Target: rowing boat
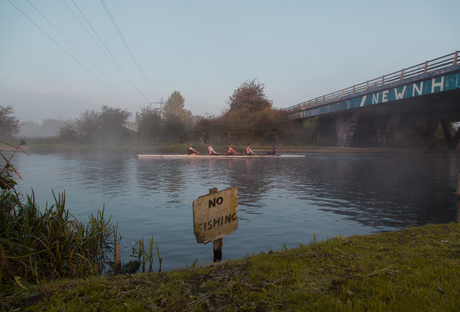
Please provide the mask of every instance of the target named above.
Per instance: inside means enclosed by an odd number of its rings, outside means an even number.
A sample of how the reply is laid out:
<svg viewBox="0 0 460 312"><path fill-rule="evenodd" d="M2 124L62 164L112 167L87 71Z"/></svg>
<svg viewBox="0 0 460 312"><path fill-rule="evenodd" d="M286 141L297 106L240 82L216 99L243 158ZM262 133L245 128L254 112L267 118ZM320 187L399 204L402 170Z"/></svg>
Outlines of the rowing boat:
<svg viewBox="0 0 460 312"><path fill-rule="evenodd" d="M211 159L209 158L215 159L219 158L221 159L226 158L224 159L231 158L276 158L280 157L287 158L294 158L305 157L305 155L286 154L276 155L265 154L247 155L228 155L224 154L218 155L206 155L208 154L200 155L179 154L173 155L165 155L157 154L159 155L153 154L147 155L143 154L139 154L138 157L141 158L186 158L193 159L191 158L198 159Z"/></svg>

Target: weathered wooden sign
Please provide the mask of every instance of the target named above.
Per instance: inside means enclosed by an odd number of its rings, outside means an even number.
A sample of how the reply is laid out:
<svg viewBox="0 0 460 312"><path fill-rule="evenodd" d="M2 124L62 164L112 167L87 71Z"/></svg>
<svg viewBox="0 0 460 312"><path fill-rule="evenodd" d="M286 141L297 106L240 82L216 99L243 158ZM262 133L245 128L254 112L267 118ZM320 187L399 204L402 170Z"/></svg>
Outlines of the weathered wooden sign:
<svg viewBox="0 0 460 312"><path fill-rule="evenodd" d="M238 227L238 188L235 187L200 197L193 202L193 215L194 233L198 243L207 243L224 237L234 232Z"/></svg>

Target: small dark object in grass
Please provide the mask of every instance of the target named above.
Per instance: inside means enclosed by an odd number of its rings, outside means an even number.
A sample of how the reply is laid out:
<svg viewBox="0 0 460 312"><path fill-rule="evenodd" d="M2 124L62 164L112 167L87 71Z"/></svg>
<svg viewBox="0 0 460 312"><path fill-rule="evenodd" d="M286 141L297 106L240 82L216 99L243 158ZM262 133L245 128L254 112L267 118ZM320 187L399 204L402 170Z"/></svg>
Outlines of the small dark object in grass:
<svg viewBox="0 0 460 312"><path fill-rule="evenodd" d="M137 272L140 266L140 265L139 261L135 260L132 260L125 264L121 267L121 273L125 274L125 273L129 274L133 274Z"/></svg>

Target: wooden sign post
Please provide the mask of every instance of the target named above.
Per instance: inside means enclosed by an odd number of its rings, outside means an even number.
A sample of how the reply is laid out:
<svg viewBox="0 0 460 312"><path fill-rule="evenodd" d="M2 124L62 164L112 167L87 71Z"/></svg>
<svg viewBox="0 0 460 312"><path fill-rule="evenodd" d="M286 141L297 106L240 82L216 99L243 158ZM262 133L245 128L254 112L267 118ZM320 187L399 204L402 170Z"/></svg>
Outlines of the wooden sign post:
<svg viewBox="0 0 460 312"><path fill-rule="evenodd" d="M217 192L217 188L209 189L209 195L202 196L193 202L193 215L194 233L198 243L204 243L213 242L214 258L214 262L222 261L222 250L223 242L222 238L233 233L238 227L238 188L236 187Z"/></svg>

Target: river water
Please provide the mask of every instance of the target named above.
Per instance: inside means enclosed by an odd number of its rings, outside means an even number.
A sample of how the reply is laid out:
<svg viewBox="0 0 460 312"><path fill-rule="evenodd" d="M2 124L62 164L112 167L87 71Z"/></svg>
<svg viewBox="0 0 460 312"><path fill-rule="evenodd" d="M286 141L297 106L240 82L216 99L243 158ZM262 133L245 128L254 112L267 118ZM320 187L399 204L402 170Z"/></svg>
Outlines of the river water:
<svg viewBox="0 0 460 312"><path fill-rule="evenodd" d="M357 153L343 153L305 154L305 158L159 159L139 159L134 155L74 153L15 155L12 161L24 180L19 182L18 189L30 195L32 187L40 207L54 203L52 192L66 192L66 207L79 220L85 222L90 214L105 207L105 215L112 215L112 222L118 221L119 232L123 235L122 254L125 263L130 260L131 246L143 236L146 242L152 237L159 247L163 270L188 267L197 259L197 265L211 262L213 257L212 244L198 244L193 233L193 222L192 202L200 196L208 194L210 188L216 187L220 190L238 186L239 229L223 239L223 259L240 258L252 253L295 247L300 243L309 244L315 235L317 240L327 239L339 234L344 235L375 233L431 223L459 222L460 216L455 192L460 166L459 153ZM156 260L154 270L159 268Z"/></svg>

